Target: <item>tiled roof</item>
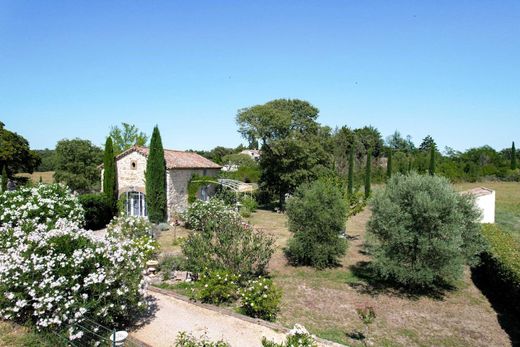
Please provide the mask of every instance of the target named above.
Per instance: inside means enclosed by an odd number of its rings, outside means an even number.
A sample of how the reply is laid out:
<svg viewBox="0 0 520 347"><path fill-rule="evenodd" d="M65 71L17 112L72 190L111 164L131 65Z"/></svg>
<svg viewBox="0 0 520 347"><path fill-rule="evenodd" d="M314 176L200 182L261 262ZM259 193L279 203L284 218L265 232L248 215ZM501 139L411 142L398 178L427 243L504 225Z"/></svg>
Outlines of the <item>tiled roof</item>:
<svg viewBox="0 0 520 347"><path fill-rule="evenodd" d="M188 152L168 149L164 149L164 155L167 169L220 169L221 166L202 156L194 152ZM149 148L140 146L133 146L133 147L123 152L116 157L117 160L135 151L147 157L149 152Z"/></svg>

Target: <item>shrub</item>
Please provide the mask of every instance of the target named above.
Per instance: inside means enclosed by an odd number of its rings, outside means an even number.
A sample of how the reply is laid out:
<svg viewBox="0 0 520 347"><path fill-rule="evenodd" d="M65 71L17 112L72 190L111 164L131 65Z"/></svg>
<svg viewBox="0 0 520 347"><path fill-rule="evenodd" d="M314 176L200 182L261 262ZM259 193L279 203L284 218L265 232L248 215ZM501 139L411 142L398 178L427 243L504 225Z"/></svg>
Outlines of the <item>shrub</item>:
<svg viewBox="0 0 520 347"><path fill-rule="evenodd" d="M318 347L314 336L310 334L304 327L298 324L295 324L293 329L291 329L286 339L286 341L280 344L267 340L264 336L262 339L262 346L265 347Z"/></svg>
<svg viewBox="0 0 520 347"><path fill-rule="evenodd" d="M54 225L58 219L63 218L81 225L84 220L84 211L77 197L71 194L69 190L65 185L59 184L52 184L50 185L40 185L32 188L24 187L14 191L9 191L0 195L0 226L19 226L23 223L31 223L35 225L42 224L50 226Z"/></svg>
<svg viewBox="0 0 520 347"><path fill-rule="evenodd" d="M202 302L218 305L225 303L234 301L237 297L237 293L239 276L231 274L229 271L221 270L214 270L201 274L195 283L195 287L192 288L193 292L192 298Z"/></svg>
<svg viewBox="0 0 520 347"><path fill-rule="evenodd" d="M175 341L175 347L230 347L230 345L223 340L218 340L220 341L214 342L210 341L205 335L200 338L196 338L192 335L184 331L179 332Z"/></svg>
<svg viewBox="0 0 520 347"><path fill-rule="evenodd" d="M273 283L270 279L259 277L258 279L250 280L245 284L244 288L239 290L239 294L241 298L241 312L251 317L258 318L270 321L274 321L279 310L279 306L281 298L281 292Z"/></svg>
<svg viewBox="0 0 520 347"><path fill-rule="evenodd" d="M474 263L483 245L478 218L480 214L470 196L457 194L446 179L434 176L423 176L413 173L406 176L398 174L390 179L385 189L377 192L372 201L372 216L368 223L368 236L372 239L373 265L378 275L384 279L390 279L410 288L430 288L440 284L451 283L462 275L464 263Z"/></svg>
<svg viewBox="0 0 520 347"><path fill-rule="evenodd" d="M500 299L504 301L510 307L520 314L520 245L509 233L505 232L495 225L483 225L482 231L488 248L481 254L481 262L476 271L484 281L491 285L494 293L499 293Z"/></svg>
<svg viewBox="0 0 520 347"><path fill-rule="evenodd" d="M87 194L79 196L79 201L82 206L85 213L85 228L91 230L97 230L105 228L112 218L113 216L113 212L112 208L107 200L106 196L102 194Z"/></svg>
<svg viewBox="0 0 520 347"><path fill-rule="evenodd" d="M185 212L181 216L185 222L187 228L200 231L209 231L214 228L219 229L224 223L240 221L240 216L237 212L220 200L216 199L212 199L207 202L198 200L192 203Z"/></svg>
<svg viewBox="0 0 520 347"><path fill-rule="evenodd" d="M151 259L157 252L159 245L153 236L153 225L144 218L135 216L120 216L114 218L107 227L107 238L115 240L132 240L135 247L138 252L142 253L145 260Z"/></svg>
<svg viewBox="0 0 520 347"><path fill-rule="evenodd" d="M158 269L161 273L164 281L170 279L171 273L172 272L177 270L181 270L186 268L186 260L184 256L168 254L163 256L159 258L159 262Z"/></svg>
<svg viewBox="0 0 520 347"><path fill-rule="evenodd" d="M256 201L253 197L248 196L244 196L241 200L240 202L242 206L250 210L251 212L255 212L257 209L258 205Z"/></svg>
<svg viewBox="0 0 520 347"><path fill-rule="evenodd" d="M245 223L234 214L222 213L215 210L214 214L216 219L208 220L205 225L206 231L191 231L182 247L183 254L187 257L187 264L189 271L200 272L207 270L226 270L247 278L265 273L266 268L274 250L274 239L260 230L255 230L252 226Z"/></svg>
<svg viewBox="0 0 520 347"><path fill-rule="evenodd" d="M289 199L287 205L287 214L289 222L289 230L294 233L294 237L289 240L285 253L290 263L296 265L309 265L320 269L339 264L339 258L346 253L346 240L342 235L345 226L347 209L341 191L334 185L318 180L313 183L304 185L298 188L294 196Z"/></svg>
<svg viewBox="0 0 520 347"><path fill-rule="evenodd" d="M23 223L17 227L6 226L0 227L0 290L0 317L27 323L34 323L39 330L49 329L54 331L83 322L86 318L94 320L102 325L119 326L127 322L145 308L144 294L145 284L142 274L145 260L132 241L99 240L91 232L79 228L76 224L60 219L53 227L43 224ZM71 339L80 338L81 334L72 328L69 332Z"/></svg>

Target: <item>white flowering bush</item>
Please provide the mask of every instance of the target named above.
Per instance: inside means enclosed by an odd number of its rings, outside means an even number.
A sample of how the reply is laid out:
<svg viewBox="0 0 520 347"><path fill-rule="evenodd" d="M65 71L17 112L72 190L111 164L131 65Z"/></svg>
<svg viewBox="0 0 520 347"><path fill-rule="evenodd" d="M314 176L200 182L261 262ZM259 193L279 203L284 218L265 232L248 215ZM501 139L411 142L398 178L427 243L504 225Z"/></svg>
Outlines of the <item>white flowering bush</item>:
<svg viewBox="0 0 520 347"><path fill-rule="evenodd" d="M259 318L270 321L274 321L279 310L279 306L281 298L281 291L273 283L270 279L263 277L257 277L259 278L247 282L244 287L239 289L238 293L241 299L241 312L247 315L255 318Z"/></svg>
<svg viewBox="0 0 520 347"><path fill-rule="evenodd" d="M145 218L134 216L120 216L113 218L107 227L107 238L115 241L120 240L131 240L133 245L138 252L141 252L146 261L155 256L158 250L159 246L158 242L153 238L153 225Z"/></svg>
<svg viewBox="0 0 520 347"><path fill-rule="evenodd" d="M71 194L70 190L63 184L52 184L50 185L39 185L35 187L23 187L14 191L6 191L0 195L0 226L18 226L24 223L30 222L36 225L43 224L50 226L54 225L59 218L64 218L81 226L84 221L84 211L77 197Z"/></svg>
<svg viewBox="0 0 520 347"><path fill-rule="evenodd" d="M286 338L286 341L280 344L270 341L263 337L262 342L262 347L318 347L314 336L309 333L303 326L299 324L295 324L293 329L290 330Z"/></svg>
<svg viewBox="0 0 520 347"><path fill-rule="evenodd" d="M211 199L208 201L197 200L190 204L189 208L180 216L185 222L187 228L199 231L209 231L220 227L223 223L227 223L231 220L237 221L241 220L240 214L222 201L218 199Z"/></svg>
<svg viewBox="0 0 520 347"><path fill-rule="evenodd" d="M223 270L214 270L201 274L195 284L194 288L192 288L192 299L207 303L218 305L224 303L232 302L237 299L237 292L240 276L231 274L230 272Z"/></svg>

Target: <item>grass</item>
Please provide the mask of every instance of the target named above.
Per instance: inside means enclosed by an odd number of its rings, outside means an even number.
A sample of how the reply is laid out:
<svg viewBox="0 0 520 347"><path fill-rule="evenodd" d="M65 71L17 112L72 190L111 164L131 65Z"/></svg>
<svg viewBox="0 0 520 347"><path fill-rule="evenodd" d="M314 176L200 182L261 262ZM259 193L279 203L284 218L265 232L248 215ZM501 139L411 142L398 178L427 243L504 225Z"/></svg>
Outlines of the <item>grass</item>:
<svg viewBox="0 0 520 347"><path fill-rule="evenodd" d="M465 276L457 285L456 290L448 291L440 296L407 296L394 289L376 289L355 274L354 269L370 259L363 251L366 224L370 216L370 210L366 210L350 219L347 224L347 232L349 236L349 248L341 267L319 271L306 267L292 267L287 264L282 250L291 235L287 228L286 215L260 210L248 218L251 223L276 237L276 251L268 267L275 283L284 290L278 322L290 328L296 323L302 324L317 336L337 342L354 346L362 346L361 342L350 337L354 332L363 330L363 325L357 316L355 308L362 304L368 304L374 307L377 315L375 322L370 326L370 336L376 346L506 346L511 344L509 337L503 330L489 301L472 282L469 268L465 272ZM482 185L497 190L497 223L504 225L510 224L512 233L518 226L512 221L508 221L507 216L520 217L520 183L483 183L456 185L456 190L463 190Z"/></svg>
<svg viewBox="0 0 520 347"><path fill-rule="evenodd" d="M32 174L26 173L22 173L16 174L16 176L23 177L27 177L35 184L40 182L40 178L41 178L43 183L48 184L54 183L54 179L53 174L54 176L54 171L49 171L45 172L33 172Z"/></svg>
<svg viewBox="0 0 520 347"><path fill-rule="evenodd" d="M0 320L0 347L41 347L39 346L46 347L56 346L54 343L48 342L46 338L43 336L26 327L21 326L15 323Z"/></svg>

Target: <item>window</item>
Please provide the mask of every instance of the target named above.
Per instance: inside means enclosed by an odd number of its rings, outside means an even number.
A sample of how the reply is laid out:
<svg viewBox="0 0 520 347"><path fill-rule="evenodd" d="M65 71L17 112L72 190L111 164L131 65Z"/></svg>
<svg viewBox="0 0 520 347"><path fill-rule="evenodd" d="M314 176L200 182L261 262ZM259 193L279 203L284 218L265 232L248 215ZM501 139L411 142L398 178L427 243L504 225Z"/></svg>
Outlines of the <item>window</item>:
<svg viewBox="0 0 520 347"><path fill-rule="evenodd" d="M134 216L139 216L143 217L147 216L146 204L145 199L145 194L140 192L131 191L126 193L126 209L127 215Z"/></svg>
<svg viewBox="0 0 520 347"><path fill-rule="evenodd" d="M132 161L131 164L131 169L135 170L136 169L136 165L137 165L135 161Z"/></svg>

